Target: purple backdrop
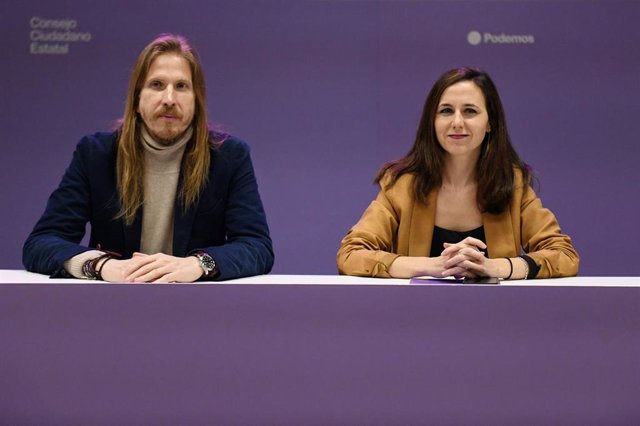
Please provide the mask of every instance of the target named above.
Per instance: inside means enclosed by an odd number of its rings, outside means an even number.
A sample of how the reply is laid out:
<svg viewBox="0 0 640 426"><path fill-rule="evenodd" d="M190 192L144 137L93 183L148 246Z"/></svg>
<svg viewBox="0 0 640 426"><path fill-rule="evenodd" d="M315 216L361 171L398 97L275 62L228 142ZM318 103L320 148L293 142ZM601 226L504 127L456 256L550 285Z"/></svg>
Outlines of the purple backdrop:
<svg viewBox="0 0 640 426"><path fill-rule="evenodd" d="M638 108L640 61L636 46L640 35L640 1L455 1L178 1L31 1L3 0L0 12L0 28L3 52L1 110L2 124L0 268L21 268L21 246L70 160L74 145L85 134L109 129L122 112L128 75L139 50L160 32L184 33L200 50L206 73L211 119L252 145L254 162L276 249L276 273L335 273L335 254L340 240L378 191L371 182L377 168L385 161L399 157L409 150L426 92L440 73L457 65L472 65L488 69L501 90L515 147L540 176L542 202L556 213L565 232L571 235L582 258L582 275L640 275L635 249L639 235L636 216L640 206L637 137L633 134ZM44 41L54 30L50 19L81 41ZM42 54L42 49L59 49L64 53Z"/></svg>

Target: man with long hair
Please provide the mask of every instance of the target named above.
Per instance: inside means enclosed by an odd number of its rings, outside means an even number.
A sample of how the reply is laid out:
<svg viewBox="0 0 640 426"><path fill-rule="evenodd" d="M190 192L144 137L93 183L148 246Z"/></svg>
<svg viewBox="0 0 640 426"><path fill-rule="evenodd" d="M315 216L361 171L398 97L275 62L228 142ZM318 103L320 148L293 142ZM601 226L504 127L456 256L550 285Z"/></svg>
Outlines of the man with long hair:
<svg viewBox="0 0 640 426"><path fill-rule="evenodd" d="M274 258L270 236L247 144L236 138L213 131L207 125L204 75L197 53L184 37L165 33L154 40L140 53L131 76L124 114L118 129L112 133L97 133L83 138L78 144L71 163L58 187L50 197L45 211L25 243L23 250L23 262L27 270L44 274L119 282L192 282L199 279L221 280L268 273L272 268ZM92 227L88 248L80 244L88 221Z"/></svg>

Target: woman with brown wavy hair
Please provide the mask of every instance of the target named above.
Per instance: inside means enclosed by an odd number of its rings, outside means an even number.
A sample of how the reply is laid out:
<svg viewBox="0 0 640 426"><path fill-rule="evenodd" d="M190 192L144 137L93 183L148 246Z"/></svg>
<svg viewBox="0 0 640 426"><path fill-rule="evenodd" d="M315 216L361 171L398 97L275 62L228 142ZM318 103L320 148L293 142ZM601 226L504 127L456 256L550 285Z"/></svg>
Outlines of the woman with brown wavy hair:
<svg viewBox="0 0 640 426"><path fill-rule="evenodd" d="M544 278L577 275L579 258L569 237L563 234L553 213L543 207L531 186L531 174L512 146L507 129L504 111L496 86L485 71L469 68L457 68L444 73L436 82L427 97L413 147L406 156L383 166L375 179L382 189L360 219L343 239L337 256L338 270L343 274L366 276L405 278L426 275L438 277L495 277L505 279Z"/></svg>

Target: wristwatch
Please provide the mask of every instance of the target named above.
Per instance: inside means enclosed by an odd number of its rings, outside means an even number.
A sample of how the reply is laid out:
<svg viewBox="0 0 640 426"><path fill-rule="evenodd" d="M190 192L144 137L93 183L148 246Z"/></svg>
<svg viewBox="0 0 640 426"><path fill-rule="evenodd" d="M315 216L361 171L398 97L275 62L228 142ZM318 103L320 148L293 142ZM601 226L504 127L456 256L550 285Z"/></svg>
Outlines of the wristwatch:
<svg viewBox="0 0 640 426"><path fill-rule="evenodd" d="M212 257L207 253L203 251L198 251L193 254L193 256L197 257L200 263L200 265L204 271L203 277L214 277L217 273L217 268L216 263Z"/></svg>

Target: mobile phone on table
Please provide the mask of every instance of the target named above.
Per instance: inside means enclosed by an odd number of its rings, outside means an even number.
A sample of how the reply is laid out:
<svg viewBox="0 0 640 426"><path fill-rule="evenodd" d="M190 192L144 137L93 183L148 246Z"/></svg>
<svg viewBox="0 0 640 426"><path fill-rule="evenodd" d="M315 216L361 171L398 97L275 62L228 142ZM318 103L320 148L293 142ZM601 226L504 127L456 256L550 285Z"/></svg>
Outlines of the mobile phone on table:
<svg viewBox="0 0 640 426"><path fill-rule="evenodd" d="M473 278L471 277L467 277L463 279L463 284L499 284L500 282L499 278L493 277L477 277Z"/></svg>

